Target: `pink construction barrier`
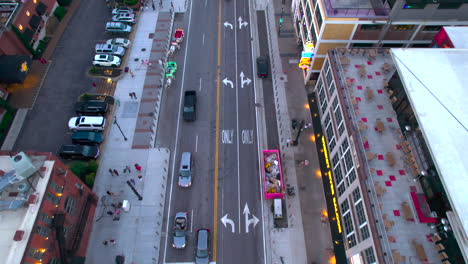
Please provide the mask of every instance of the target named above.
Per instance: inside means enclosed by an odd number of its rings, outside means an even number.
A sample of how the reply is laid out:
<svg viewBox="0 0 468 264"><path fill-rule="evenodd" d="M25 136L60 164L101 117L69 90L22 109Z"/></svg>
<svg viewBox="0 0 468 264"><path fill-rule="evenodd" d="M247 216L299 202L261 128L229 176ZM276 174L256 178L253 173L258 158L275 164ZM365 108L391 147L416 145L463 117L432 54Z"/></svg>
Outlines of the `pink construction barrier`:
<svg viewBox="0 0 468 264"><path fill-rule="evenodd" d="M284 198L284 184L283 180L281 163L279 150L263 150L262 153L263 184L264 193L265 199Z"/></svg>

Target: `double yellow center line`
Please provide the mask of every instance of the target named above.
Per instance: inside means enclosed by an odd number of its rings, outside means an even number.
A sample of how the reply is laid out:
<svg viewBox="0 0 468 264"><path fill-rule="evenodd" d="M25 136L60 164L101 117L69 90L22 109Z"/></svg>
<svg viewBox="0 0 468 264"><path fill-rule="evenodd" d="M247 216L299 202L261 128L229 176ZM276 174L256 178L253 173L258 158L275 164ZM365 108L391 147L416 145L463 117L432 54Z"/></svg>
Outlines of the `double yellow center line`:
<svg viewBox="0 0 468 264"><path fill-rule="evenodd" d="M220 81L221 65L221 42L222 20L222 0L219 0L218 17L218 39L217 48L217 71L216 94L216 120L215 153L214 176L214 194L213 217L213 250L212 259L215 263L217 259L217 225L218 215L217 217L218 209L218 192L219 160L219 142L220 120L220 87L221 79Z"/></svg>

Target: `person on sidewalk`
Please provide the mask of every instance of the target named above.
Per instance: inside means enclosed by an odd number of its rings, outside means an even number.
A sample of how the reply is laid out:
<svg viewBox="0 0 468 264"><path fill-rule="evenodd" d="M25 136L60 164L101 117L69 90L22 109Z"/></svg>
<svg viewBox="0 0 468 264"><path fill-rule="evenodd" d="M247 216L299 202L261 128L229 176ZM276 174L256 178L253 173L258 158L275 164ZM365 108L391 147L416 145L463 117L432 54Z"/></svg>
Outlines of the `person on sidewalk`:
<svg viewBox="0 0 468 264"><path fill-rule="evenodd" d="M109 216L113 216L114 213L110 210L106 212Z"/></svg>
<svg viewBox="0 0 468 264"><path fill-rule="evenodd" d="M113 192L107 191L107 193L109 196L113 196L115 194Z"/></svg>
<svg viewBox="0 0 468 264"><path fill-rule="evenodd" d="M112 175L110 176L114 176L113 170L110 168L109 169L109 173Z"/></svg>
<svg viewBox="0 0 468 264"><path fill-rule="evenodd" d="M108 246L108 242L109 241L105 240L101 243L103 243L103 245L107 247Z"/></svg>
<svg viewBox="0 0 468 264"><path fill-rule="evenodd" d="M136 170L138 171L136 172L141 172L141 168L142 169L140 165L137 163L134 164Z"/></svg>
<svg viewBox="0 0 468 264"><path fill-rule="evenodd" d="M292 142L292 141L289 137L286 141L287 145L288 148L289 146Z"/></svg>
<svg viewBox="0 0 468 264"><path fill-rule="evenodd" d="M139 175L137 176L140 181L144 180L141 178L144 176L141 175Z"/></svg>
<svg viewBox="0 0 468 264"><path fill-rule="evenodd" d="M116 244L116 240L114 239L110 239L109 242L112 243L113 246L117 245Z"/></svg>
<svg viewBox="0 0 468 264"><path fill-rule="evenodd" d="M119 176L119 174L117 170L115 169L114 168L113 173L118 176Z"/></svg>
<svg viewBox="0 0 468 264"><path fill-rule="evenodd" d="M131 173L131 170L129 166L127 164L123 171L123 173L127 173L125 172Z"/></svg>
<svg viewBox="0 0 468 264"><path fill-rule="evenodd" d="M130 179L130 181L134 186L136 183L134 179Z"/></svg>
<svg viewBox="0 0 468 264"><path fill-rule="evenodd" d="M135 92L132 92L132 95L134 99L138 99Z"/></svg>

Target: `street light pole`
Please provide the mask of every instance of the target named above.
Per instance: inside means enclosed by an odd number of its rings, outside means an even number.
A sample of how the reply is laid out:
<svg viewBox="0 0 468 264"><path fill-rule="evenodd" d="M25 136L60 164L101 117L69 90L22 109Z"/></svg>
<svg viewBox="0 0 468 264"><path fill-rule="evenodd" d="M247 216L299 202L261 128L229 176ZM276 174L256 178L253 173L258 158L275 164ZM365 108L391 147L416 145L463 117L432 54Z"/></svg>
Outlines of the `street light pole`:
<svg viewBox="0 0 468 264"><path fill-rule="evenodd" d="M122 135L125 141L127 141L127 138L124 134L120 126L117 121L116 116L114 116L114 120L113 123L116 124Z"/></svg>

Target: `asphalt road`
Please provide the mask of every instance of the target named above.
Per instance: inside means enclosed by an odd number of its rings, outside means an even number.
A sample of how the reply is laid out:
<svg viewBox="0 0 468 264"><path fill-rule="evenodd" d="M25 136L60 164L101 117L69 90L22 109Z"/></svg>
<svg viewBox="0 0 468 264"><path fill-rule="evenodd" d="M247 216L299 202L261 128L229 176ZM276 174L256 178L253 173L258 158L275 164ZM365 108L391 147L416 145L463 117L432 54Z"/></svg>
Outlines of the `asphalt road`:
<svg viewBox="0 0 468 264"><path fill-rule="evenodd" d="M71 142L67 124L70 117L74 116L74 103L82 93L93 91L92 80L87 74L87 70L91 67L92 58L94 54L94 45L112 37L105 33L104 28L111 15L104 1L82 1L79 6L57 46L51 60L51 65L33 108L29 112L14 147L14 151L24 151L29 150L38 151L57 152L62 144Z"/></svg>
<svg viewBox="0 0 468 264"><path fill-rule="evenodd" d="M230 22L234 27L223 26L220 33L221 42L218 46L218 1L191 1L191 11L177 17L174 27L183 26L186 31L186 37L181 49L174 59L179 65L175 84L164 92L156 144L173 149L173 156L171 167L166 214L167 218L164 224L168 239L161 242L161 257L166 263L177 262L193 262L196 239L196 230L200 228L211 228L212 252L212 260L221 263L263 263L264 252L261 204L258 170L258 157L254 89L254 70L252 55L248 4L246 0L238 1L222 1L221 23ZM190 213L190 231L186 250L176 250L171 247L174 216L179 210ZM177 186L178 168L180 164L180 154L185 151L192 152L195 164L193 185L186 190ZM197 120L190 123L184 122L181 117L182 97L185 90L196 90L198 99ZM220 82L219 90L217 85L218 49L220 50L220 80L228 79L232 84ZM218 110L219 116L219 148L216 152L216 116ZM218 173L214 172L216 154L219 161ZM218 189L215 193L214 184L217 176ZM224 216L227 220L226 228L221 220ZM219 109L216 100L219 91ZM217 227L213 224L215 212ZM239 16L242 26L239 30ZM215 199L218 207L214 209ZM215 250L213 243L217 242Z"/></svg>

